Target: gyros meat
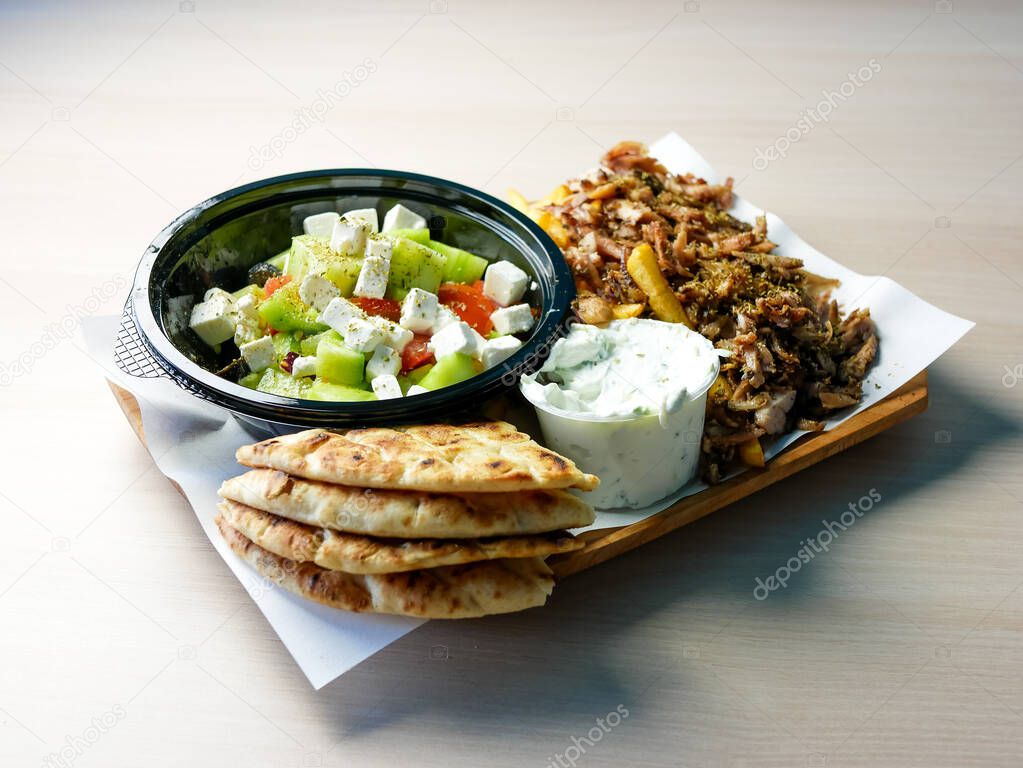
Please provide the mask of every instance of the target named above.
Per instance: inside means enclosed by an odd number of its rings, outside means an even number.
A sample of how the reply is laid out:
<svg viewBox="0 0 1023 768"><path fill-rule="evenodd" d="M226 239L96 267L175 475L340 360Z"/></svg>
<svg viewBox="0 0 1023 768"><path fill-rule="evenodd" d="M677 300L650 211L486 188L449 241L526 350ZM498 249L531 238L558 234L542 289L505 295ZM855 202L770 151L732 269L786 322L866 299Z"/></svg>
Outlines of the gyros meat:
<svg viewBox="0 0 1023 768"><path fill-rule="evenodd" d="M733 201L732 178L717 186L691 174L672 175L638 143L622 141L602 158L601 167L556 189L551 196L535 205L531 212L560 245L574 273L578 295L575 308L582 321L599 324L617 317L652 316L686 323L729 353L710 392L702 452L703 476L712 483L720 479L729 463L737 459L753 465L763 465L762 439L794 429L821 429L829 414L860 401L863 380L878 352L878 337L868 309L855 309L843 316L829 294L837 283L805 271L801 260L774 253L763 215L752 226L727 213Z"/></svg>

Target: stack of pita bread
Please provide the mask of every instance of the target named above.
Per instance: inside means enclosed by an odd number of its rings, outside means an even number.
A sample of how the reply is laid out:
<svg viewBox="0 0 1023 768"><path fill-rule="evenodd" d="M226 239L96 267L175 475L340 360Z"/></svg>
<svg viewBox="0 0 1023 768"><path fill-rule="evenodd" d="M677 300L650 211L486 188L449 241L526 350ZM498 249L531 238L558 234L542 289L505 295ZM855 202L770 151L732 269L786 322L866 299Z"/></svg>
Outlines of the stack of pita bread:
<svg viewBox="0 0 1023 768"><path fill-rule="evenodd" d="M465 618L516 611L544 604L553 589L554 578L543 558L580 548L583 544L564 530L593 523L593 508L565 489L593 490L600 481L502 421L457 426L441 425L362 429L336 432L314 429L241 447L235 457L251 470L222 484L217 526L232 549L260 573L287 590L324 604L346 610L435 618Z"/></svg>

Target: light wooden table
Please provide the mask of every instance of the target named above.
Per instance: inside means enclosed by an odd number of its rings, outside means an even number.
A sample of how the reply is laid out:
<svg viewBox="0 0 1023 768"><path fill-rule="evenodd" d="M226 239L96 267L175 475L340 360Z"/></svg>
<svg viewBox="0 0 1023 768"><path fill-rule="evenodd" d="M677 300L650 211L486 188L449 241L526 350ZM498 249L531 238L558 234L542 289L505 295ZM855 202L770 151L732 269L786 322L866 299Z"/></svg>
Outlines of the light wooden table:
<svg viewBox="0 0 1023 768"><path fill-rule="evenodd" d="M234 4L197 0L191 3L4 4L0 12L0 218L0 335L4 440L0 502L5 535L0 570L0 765L9 766L351 765L1009 766L1023 764L1023 438L1019 189L1023 180L1023 13L1010 3L568 3ZM315 694L123 420L95 363L56 327L74 330L80 313L116 313L142 248L180 209L242 181L304 168L375 164L452 177L499 194L512 184L534 195L592 165L603 149L622 137L651 140L676 129L737 180L742 195L778 213L820 250L864 273L886 273L929 300L979 326L931 370L931 410L909 423L634 553L564 582L545 610L481 621L428 624ZM872 511L766 601L753 599L754 578L771 573L823 525L873 488L881 498ZM878 71L803 133L799 118L873 59ZM761 171L753 159L792 128L800 137ZM598 718L615 725L587 744ZM299 118L311 126L294 137L285 129ZM317 104L336 84L344 97Z"/></svg>

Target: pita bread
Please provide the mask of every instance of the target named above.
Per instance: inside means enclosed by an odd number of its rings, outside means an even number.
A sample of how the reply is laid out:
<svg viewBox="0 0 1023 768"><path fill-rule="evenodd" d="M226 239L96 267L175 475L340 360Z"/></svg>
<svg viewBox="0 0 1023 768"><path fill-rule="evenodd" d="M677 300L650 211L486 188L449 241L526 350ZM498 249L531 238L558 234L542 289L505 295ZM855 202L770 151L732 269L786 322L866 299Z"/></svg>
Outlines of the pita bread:
<svg viewBox="0 0 1023 768"><path fill-rule="evenodd" d="M504 494L435 494L423 492L355 488L296 478L273 469L256 469L224 482L218 493L224 498L307 525L381 537L460 539L542 533L590 525L594 520L594 509L574 495L562 490L515 491Z"/></svg>
<svg viewBox="0 0 1023 768"><path fill-rule="evenodd" d="M551 571L539 558L507 559L390 574L359 575L325 569L312 563L300 563L276 555L256 545L218 516L216 521L221 533L233 551L245 560L260 574L288 591L325 605L350 611L382 613L430 619L474 618L491 614L507 613L543 605L553 589L554 581Z"/></svg>
<svg viewBox="0 0 1023 768"><path fill-rule="evenodd" d="M573 462L541 446L506 422L481 422L462 426L438 425L412 426L400 429L372 428L333 432L317 429L276 437L237 449L237 459L242 465L276 469L299 477L352 486L443 492L499 492L532 489L578 488L592 491L600 481L594 476L581 472Z"/></svg>
<svg viewBox="0 0 1023 768"><path fill-rule="evenodd" d="M231 501L223 501L218 507L227 523L263 549L297 562L313 562L325 568L359 574L390 573L504 558L543 557L582 548L583 544L564 532L538 536L489 539L442 540L438 539L414 540L381 539L311 527Z"/></svg>

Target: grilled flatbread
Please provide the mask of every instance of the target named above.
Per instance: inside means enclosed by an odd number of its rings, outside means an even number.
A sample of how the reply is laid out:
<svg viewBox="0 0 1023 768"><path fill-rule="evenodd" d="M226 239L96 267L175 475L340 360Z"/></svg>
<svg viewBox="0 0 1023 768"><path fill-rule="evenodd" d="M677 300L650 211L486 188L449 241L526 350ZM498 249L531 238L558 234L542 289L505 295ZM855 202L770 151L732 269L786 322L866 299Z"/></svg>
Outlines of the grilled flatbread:
<svg viewBox="0 0 1023 768"><path fill-rule="evenodd" d="M437 539L415 540L381 539L346 533L335 532L302 524L231 501L223 501L219 506L221 514L227 523L263 549L297 562L313 562L324 568L358 574L391 573L505 558L544 557L581 548L584 544L562 531L545 535L483 539L443 540Z"/></svg>
<svg viewBox="0 0 1023 768"><path fill-rule="evenodd" d="M512 612L543 605L553 589L553 575L540 558L504 559L393 574L359 575L324 569L312 563L299 563L272 553L253 543L218 516L216 521L221 533L233 551L245 560L261 575L293 593L331 607L358 612L370 612L426 618L470 618L493 614Z"/></svg>
<svg viewBox="0 0 1023 768"><path fill-rule="evenodd" d="M598 485L599 479L579 470L573 462L541 446L506 422L481 422L462 426L436 425L412 426L400 429L372 428L333 432L315 429L273 438L239 448L236 455L238 461L245 466L278 469L291 475L333 483L363 487L445 492L499 492L532 489L577 488L590 491Z"/></svg>
<svg viewBox="0 0 1023 768"><path fill-rule="evenodd" d="M222 497L307 525L379 537L460 539L542 533L590 525L594 520L593 508L575 496L563 490L516 491L503 494L474 493L460 494L437 494L422 492L357 488L295 478L274 469L256 469L224 482L219 492Z"/></svg>

